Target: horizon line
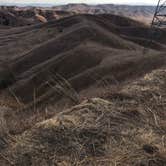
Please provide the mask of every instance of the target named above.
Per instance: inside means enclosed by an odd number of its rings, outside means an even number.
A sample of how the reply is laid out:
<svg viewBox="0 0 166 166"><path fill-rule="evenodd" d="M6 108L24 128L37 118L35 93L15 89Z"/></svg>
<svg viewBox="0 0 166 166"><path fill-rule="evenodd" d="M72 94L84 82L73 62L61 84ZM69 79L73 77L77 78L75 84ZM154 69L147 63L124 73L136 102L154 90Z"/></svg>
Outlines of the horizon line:
<svg viewBox="0 0 166 166"><path fill-rule="evenodd" d="M134 4L128 3L121 3L123 4L117 3L32 3L26 2L22 3L16 2L12 2L14 3L4 3L0 4L0 6L14 6L12 5L17 6L36 6L40 7L45 6L51 7L52 6L61 6L63 5L76 4L74 5L78 4L93 5L120 5L135 6L157 6L153 4L143 3L132 3Z"/></svg>

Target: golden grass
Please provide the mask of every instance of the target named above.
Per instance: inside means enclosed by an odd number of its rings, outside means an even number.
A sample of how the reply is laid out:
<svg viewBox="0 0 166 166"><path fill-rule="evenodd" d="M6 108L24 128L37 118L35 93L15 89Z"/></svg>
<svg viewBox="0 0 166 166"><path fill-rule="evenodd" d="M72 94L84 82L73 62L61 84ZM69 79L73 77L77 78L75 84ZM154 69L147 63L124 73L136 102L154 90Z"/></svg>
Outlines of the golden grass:
<svg viewBox="0 0 166 166"><path fill-rule="evenodd" d="M108 100L104 100L100 98L86 99L78 105L72 107L58 114L54 117L45 121L38 123L31 129L18 136L16 143L12 143L3 155L15 165L42 165L42 166L51 164L54 165L65 165L69 166L76 165L85 165L124 166L124 164L130 166L144 165L163 166L166 164L166 139L165 135L166 127L164 122L166 119L165 112L166 108L165 100L166 102L166 77L165 79L166 70L157 70L145 76L145 77L126 86L119 92L119 96L114 96ZM2 158L1 161L7 165L7 161L6 162Z"/></svg>

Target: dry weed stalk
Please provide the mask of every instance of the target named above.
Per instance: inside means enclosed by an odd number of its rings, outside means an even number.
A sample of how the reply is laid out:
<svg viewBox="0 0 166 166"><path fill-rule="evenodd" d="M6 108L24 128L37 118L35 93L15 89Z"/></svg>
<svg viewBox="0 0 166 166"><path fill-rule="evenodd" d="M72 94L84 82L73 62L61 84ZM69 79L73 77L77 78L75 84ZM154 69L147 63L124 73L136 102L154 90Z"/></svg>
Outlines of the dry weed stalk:
<svg viewBox="0 0 166 166"><path fill-rule="evenodd" d="M68 98L73 102L76 104L80 103L79 102L79 96L78 94L69 82L68 80L67 80L59 74L52 74L51 73L50 78L47 82L48 85L55 91L61 95L62 95Z"/></svg>

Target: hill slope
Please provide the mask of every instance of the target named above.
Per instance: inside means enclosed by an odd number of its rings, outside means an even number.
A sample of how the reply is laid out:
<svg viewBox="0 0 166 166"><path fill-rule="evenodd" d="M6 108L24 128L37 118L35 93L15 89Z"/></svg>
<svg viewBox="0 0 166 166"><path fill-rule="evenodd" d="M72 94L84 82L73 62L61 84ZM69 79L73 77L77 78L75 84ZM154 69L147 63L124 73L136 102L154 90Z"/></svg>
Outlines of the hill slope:
<svg viewBox="0 0 166 166"><path fill-rule="evenodd" d="M57 21L52 21L44 24L40 24L32 26L14 29L9 31L7 30L2 30L3 34L0 35L1 41L1 48L2 72L7 68L5 64L7 60L8 68L11 71L15 78L11 87L11 90L25 103L33 101L33 92L36 88L37 98L43 98L49 90L53 93L52 89L46 85L39 90L37 87L39 87L56 75L57 73L70 82L71 84L78 92L88 87L101 78L113 75L119 81L128 79L133 76L137 77L137 76L155 68L165 65L165 55L156 51L164 51L166 42L165 38L166 34L165 30L160 30L161 37L155 38L153 42L150 42L151 38L149 35L150 29L144 25L132 20L118 16L110 15L101 15L97 16L87 15L79 15ZM144 47L150 48L146 55L143 53L145 49ZM51 80L51 84L54 88L56 84L56 79L54 84ZM94 78L90 77L92 74Z"/></svg>
<svg viewBox="0 0 166 166"><path fill-rule="evenodd" d="M137 166L139 165L162 166L166 165L165 150L165 130L165 119L166 82L165 78L166 70L166 58L165 54L166 36L166 30L157 29L159 36L151 37L152 32L149 27L139 22L119 16L105 14L103 15L79 15L29 26L8 29L0 28L0 124L0 163L5 166L12 165L44 165L118 165L123 166L124 164Z"/></svg>

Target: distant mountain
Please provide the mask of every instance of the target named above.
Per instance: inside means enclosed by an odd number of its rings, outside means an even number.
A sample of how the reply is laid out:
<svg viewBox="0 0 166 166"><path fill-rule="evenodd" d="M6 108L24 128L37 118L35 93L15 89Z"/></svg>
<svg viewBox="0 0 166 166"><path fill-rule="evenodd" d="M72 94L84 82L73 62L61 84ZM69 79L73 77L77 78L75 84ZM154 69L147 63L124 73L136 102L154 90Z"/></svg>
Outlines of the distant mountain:
<svg viewBox="0 0 166 166"><path fill-rule="evenodd" d="M79 13L84 14L82 13L95 14L112 14L119 15L136 19L141 21L148 22L148 24L151 20L155 10L155 6L139 6L121 5L108 4L96 5L78 4L69 4L67 5L56 6L52 8L55 10L62 10Z"/></svg>
<svg viewBox="0 0 166 166"><path fill-rule="evenodd" d="M36 24L40 22L46 22L51 20L58 19L70 16L74 14L74 13L69 12L65 11L60 11L62 10L55 11L51 8L47 7L36 7L28 6L24 7L12 6L0 6L0 25L5 26L22 26Z"/></svg>
<svg viewBox="0 0 166 166"><path fill-rule="evenodd" d="M49 4L34 4L36 3L25 5L27 4L17 4L13 3L15 4L5 4L5 7L0 7L0 10L4 10L5 8L5 12L9 11L11 15L11 13L24 20L24 23L21 23L21 25L27 24L31 24L35 22L36 22L34 18L35 15L37 10L41 10L40 11L41 16L43 16L48 20L55 18L60 18L77 14L96 14L94 15L103 14L111 14L123 16L131 18L148 24L151 22L155 10L155 6L139 6L121 5L105 4L97 5L77 4L71 4L55 6L49 6ZM27 14L29 19L27 22ZM17 24L18 26L19 22L19 20ZM26 18L23 16L26 15Z"/></svg>

